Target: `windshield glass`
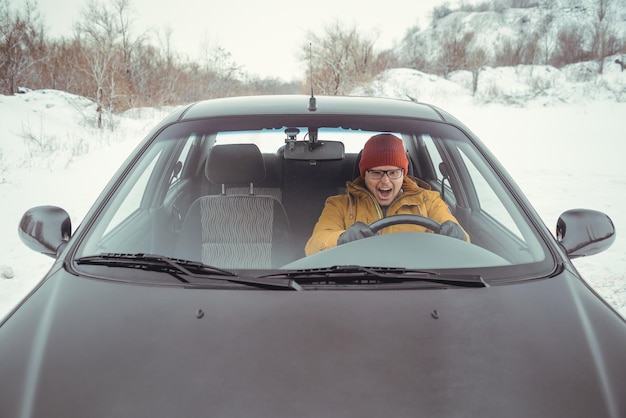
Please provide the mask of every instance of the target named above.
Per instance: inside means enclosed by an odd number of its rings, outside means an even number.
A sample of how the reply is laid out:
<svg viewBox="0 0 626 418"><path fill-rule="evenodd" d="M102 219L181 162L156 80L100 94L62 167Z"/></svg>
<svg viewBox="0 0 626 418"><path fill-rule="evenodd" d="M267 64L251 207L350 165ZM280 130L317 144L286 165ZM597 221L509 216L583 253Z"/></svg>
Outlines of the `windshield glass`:
<svg viewBox="0 0 626 418"><path fill-rule="evenodd" d="M532 272L543 275L554 268L545 245L510 190L474 143L455 127L440 123L403 119L345 118L265 116L243 120L215 120L182 122L171 125L150 141L106 200L96 218L89 219L74 258L105 254L156 254L175 259L195 261L232 271L313 269L341 265L393 267L427 270L470 270L486 278L514 278ZM403 185L393 203L384 205L360 174L361 151L369 138L382 132L391 133L402 141L408 162L406 171L375 171L367 176L382 178L379 182L398 181ZM367 220L366 224L391 215L403 215L366 238L342 242L338 237L356 220ZM419 219L420 215L442 221L453 219L462 232L445 233ZM318 241L310 240L314 231L327 234ZM382 196L389 191L377 185Z"/></svg>

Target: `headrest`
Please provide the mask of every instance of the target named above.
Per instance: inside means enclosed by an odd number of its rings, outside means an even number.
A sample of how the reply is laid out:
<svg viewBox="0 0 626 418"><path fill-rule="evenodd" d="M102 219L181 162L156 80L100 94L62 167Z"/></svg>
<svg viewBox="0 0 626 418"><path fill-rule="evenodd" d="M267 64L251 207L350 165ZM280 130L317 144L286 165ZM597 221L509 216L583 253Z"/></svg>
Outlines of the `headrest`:
<svg viewBox="0 0 626 418"><path fill-rule="evenodd" d="M265 177L265 168L262 155L258 147L254 144L224 144L220 145L215 145L211 150L208 157L205 169L207 178L212 182L216 184L242 184L259 183L263 181Z"/></svg>

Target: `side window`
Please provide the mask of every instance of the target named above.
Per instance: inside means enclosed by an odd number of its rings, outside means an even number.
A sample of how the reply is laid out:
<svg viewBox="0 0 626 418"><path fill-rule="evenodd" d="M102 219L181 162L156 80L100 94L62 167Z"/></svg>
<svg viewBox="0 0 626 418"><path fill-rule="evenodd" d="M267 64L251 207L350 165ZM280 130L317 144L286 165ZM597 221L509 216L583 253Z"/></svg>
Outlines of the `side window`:
<svg viewBox="0 0 626 418"><path fill-rule="evenodd" d="M441 174L439 171L439 166L442 161L440 154L435 145L432 137L426 133L421 136L429 156L432 163L435 174L438 181L441 181Z"/></svg>
<svg viewBox="0 0 626 418"><path fill-rule="evenodd" d="M127 175L90 231L90 236L80 250L87 254L108 251L108 248L124 249L123 252L142 252L149 251L151 238L142 231L150 230L151 223L158 222L162 213L158 211L162 206L167 194L185 185L182 175L187 170L193 172L195 167L194 161L197 157L201 137L191 134L177 136L155 140L140 157Z"/></svg>
<svg viewBox="0 0 626 418"><path fill-rule="evenodd" d="M483 160L469 158L463 149L459 149L460 153L468 173L470 176L480 207L481 212L499 223L505 227L511 232L521 239L523 239L522 235L516 223L503 203L505 201L510 201L510 199L504 197L505 191L499 183L494 182L490 184L487 179L494 179L493 176L482 175L489 168L484 165ZM478 162L482 166L475 166L474 160ZM502 198L496 193L499 192L503 194Z"/></svg>
<svg viewBox="0 0 626 418"><path fill-rule="evenodd" d="M536 257L542 257L542 250L536 244L535 240L530 238L534 235L527 227L525 220L521 218L520 212L515 206L506 189L483 158L478 155L475 148L465 142L443 141L450 146L449 151L451 155L457 155L459 159L458 164L463 167L458 171L469 177L463 181L458 183L467 188L463 194L468 197L471 212L480 213L484 220L493 225L500 227L502 232L508 233L529 246L528 250ZM437 176L437 180L440 185L442 176L439 170L439 165L443 160L438 145L438 139L426 134L421 137L427 150ZM453 192L449 187L449 182L445 182L446 193ZM492 232L498 229L494 228Z"/></svg>
<svg viewBox="0 0 626 418"><path fill-rule="evenodd" d="M126 183L127 189L121 192L125 197L106 228L105 235L129 217L140 208L148 182L155 168L161 152L157 152L151 159L144 159L141 169L134 172L140 174L134 182L130 181Z"/></svg>
<svg viewBox="0 0 626 418"><path fill-rule="evenodd" d="M195 134L192 134L187 140L178 158L178 160L174 167L169 183L169 187L171 188L178 184L181 179L181 175L185 170L190 154L192 147L196 144L198 139Z"/></svg>

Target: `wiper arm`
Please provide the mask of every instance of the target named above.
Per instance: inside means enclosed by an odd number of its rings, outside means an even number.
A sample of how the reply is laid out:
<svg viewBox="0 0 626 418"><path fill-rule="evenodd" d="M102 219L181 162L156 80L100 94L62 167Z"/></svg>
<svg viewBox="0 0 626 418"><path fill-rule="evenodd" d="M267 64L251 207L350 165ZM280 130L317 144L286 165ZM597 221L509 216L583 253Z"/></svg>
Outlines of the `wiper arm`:
<svg viewBox="0 0 626 418"><path fill-rule="evenodd" d="M139 253L135 254L113 253L104 253L102 254L83 257L76 260L77 264L81 264L100 265L110 267L119 267L134 268L155 271L175 273L181 273L190 277L205 277L214 275L223 276L236 277L235 273L193 261L169 258L165 256ZM178 277L182 281L189 282L179 277Z"/></svg>
<svg viewBox="0 0 626 418"><path fill-rule="evenodd" d="M163 255L143 254L104 253L98 255L82 257L76 260L76 264L100 265L110 267L118 267L133 268L168 273L184 283L191 283L185 277L200 279L208 279L267 288L274 288L300 290L298 285L290 279L278 280L266 280L254 278L242 277L233 272L194 261L171 258Z"/></svg>
<svg viewBox="0 0 626 418"><path fill-rule="evenodd" d="M261 278L286 278L296 280L301 283L305 281L312 283L346 283L367 284L373 281L379 283L398 283L416 281L421 281L459 287L487 287L488 285L480 275L464 274L444 274L436 272L393 267L371 267L347 265L322 268L284 271L286 272L265 276Z"/></svg>

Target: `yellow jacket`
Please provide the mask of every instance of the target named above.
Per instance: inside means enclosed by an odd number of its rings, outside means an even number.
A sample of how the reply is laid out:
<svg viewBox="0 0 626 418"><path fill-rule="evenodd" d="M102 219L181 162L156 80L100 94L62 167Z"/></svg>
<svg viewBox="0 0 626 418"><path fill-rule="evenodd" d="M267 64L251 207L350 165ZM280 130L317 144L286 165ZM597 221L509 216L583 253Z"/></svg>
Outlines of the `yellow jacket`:
<svg viewBox="0 0 626 418"><path fill-rule="evenodd" d="M337 246L338 237L355 222L361 222L367 225L385 216L382 209L374 196L367 190L363 179L359 176L357 179L346 184L347 189L345 194L334 196L327 198L324 208L305 247L306 256ZM419 179L405 176L400 194L387 209L386 216L405 214L412 214L424 216L440 223L450 220L458 224L457 220L451 213L447 205L440 197L438 192L430 190L430 186ZM412 231L419 232L432 232L421 226L404 224L387 227L379 233L391 233Z"/></svg>

